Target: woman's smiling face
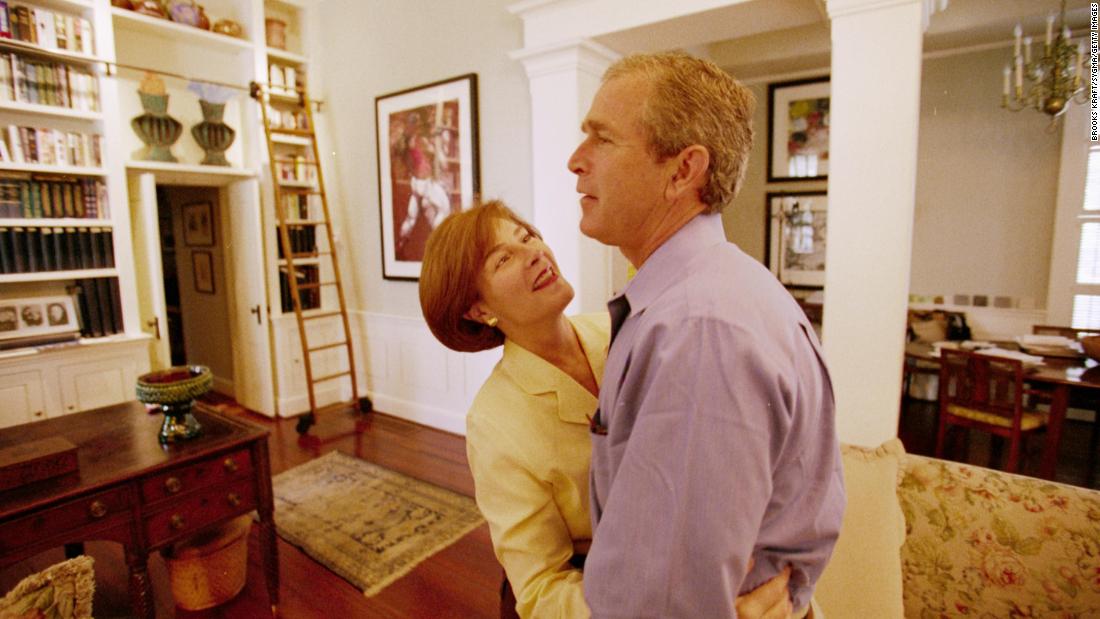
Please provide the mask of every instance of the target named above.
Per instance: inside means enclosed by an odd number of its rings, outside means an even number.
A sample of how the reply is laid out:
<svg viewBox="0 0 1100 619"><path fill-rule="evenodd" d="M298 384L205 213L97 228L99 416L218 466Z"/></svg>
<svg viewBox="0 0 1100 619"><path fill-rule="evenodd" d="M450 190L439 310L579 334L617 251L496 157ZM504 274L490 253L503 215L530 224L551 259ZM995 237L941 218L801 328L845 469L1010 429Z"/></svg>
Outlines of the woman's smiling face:
<svg viewBox="0 0 1100 619"><path fill-rule="evenodd" d="M572 287L560 274L552 252L542 239L528 231L524 226L507 219L497 219L494 223L494 241L485 258L478 286L481 298L470 312L479 320L478 310L499 319L503 330L539 322L562 312L575 295Z"/></svg>

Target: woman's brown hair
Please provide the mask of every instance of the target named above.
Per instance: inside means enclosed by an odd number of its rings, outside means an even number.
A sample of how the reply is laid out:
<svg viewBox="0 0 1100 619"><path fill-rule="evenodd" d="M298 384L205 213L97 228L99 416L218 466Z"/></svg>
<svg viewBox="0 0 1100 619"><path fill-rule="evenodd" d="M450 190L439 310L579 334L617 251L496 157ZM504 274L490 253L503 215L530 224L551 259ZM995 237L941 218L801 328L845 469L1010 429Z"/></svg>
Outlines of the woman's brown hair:
<svg viewBox="0 0 1100 619"><path fill-rule="evenodd" d="M498 199L484 202L478 202L471 208L448 216L430 235L426 244L419 284L419 295L423 314L432 333L444 346L460 352L474 352L492 348L503 344L504 334L498 329L469 319L464 316L479 299L478 285L487 253L494 243L495 221L499 219L511 220L541 238L536 229L517 215Z"/></svg>

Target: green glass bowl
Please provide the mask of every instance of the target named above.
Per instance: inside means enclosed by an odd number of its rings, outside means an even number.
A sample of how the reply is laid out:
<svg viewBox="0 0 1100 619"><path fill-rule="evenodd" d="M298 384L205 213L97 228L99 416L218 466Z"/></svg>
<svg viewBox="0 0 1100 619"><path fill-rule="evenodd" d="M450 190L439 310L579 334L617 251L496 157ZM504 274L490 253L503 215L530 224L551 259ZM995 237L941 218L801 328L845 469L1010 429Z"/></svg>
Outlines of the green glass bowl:
<svg viewBox="0 0 1100 619"><path fill-rule="evenodd" d="M177 366L144 374L138 377L136 387L137 399L146 404L178 404L192 401L209 391L213 384L213 374L207 366L193 365L191 366Z"/></svg>

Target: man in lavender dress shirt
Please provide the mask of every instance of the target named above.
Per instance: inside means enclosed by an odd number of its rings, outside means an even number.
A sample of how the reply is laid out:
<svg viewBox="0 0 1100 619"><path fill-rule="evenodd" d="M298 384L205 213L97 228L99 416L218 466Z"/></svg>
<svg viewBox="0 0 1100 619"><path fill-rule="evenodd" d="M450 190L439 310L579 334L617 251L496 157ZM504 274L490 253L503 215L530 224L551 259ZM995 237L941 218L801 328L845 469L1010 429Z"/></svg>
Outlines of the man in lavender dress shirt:
<svg viewBox="0 0 1100 619"><path fill-rule="evenodd" d="M719 212L738 192L752 141L752 93L714 65L679 53L630 56L610 67L581 128L587 136L569 160L581 197L581 232L606 244L617 246L638 271L623 293L611 300L612 340L593 427L590 495L595 534L584 572L584 592L594 618L686 617L704 619L735 616L734 600L791 565L790 591L796 614L804 614L837 539L845 503L830 381L813 328L793 299L765 268L726 240Z"/></svg>

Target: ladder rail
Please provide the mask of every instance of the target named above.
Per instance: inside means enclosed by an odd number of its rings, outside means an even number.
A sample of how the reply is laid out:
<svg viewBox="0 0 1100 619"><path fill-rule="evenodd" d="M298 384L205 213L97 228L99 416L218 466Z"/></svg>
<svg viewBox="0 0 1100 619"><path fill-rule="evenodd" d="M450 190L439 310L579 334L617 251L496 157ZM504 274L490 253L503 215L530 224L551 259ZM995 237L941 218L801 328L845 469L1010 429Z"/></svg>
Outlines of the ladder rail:
<svg viewBox="0 0 1100 619"><path fill-rule="evenodd" d="M283 256L278 270L285 273L298 328L310 407L309 415L299 419L298 432L304 436L320 412L351 405L360 412L370 411L370 399L359 399L356 368L346 298L339 263L320 155L316 126L310 99L304 89L298 88L297 108L304 112L305 128L272 127L268 107L272 100L269 85L252 82L251 94L260 105L268 152L270 171L276 204L277 232ZM342 341L310 348L306 322L340 315L344 336ZM349 375L352 401L317 406L316 384ZM348 369L322 376L315 375L311 356L314 352L345 348ZM325 227L326 252L320 250L318 235L313 234L314 244L311 252L294 252L289 229L307 227ZM317 298L323 301L323 287L335 287L338 311L313 308L321 311L305 315L301 297L303 290L317 291ZM312 161L303 162L276 155L276 144L290 143L274 139L278 134L308 138L292 144L310 148ZM292 162L304 164L316 174L315 184L294 183L282 184L278 165ZM298 283L298 269L294 258L316 260L317 282ZM291 196L304 196L307 210L304 221L300 210L293 221L288 220L286 199ZM332 280L322 280L322 265L326 256L332 269ZM320 218L315 211L313 195L320 196ZM362 431L357 421L356 432Z"/></svg>
<svg viewBox="0 0 1100 619"><path fill-rule="evenodd" d="M330 262L333 269L333 275L339 306L346 344L351 386L351 396L353 401L358 397L357 376L354 358L353 346L342 278L336 254L333 226L325 225L325 232L328 242L328 248L333 257ZM312 136L311 145L320 194L323 212L323 219L327 222L331 222L331 215L328 207L327 194L316 135L316 130L311 103L307 93L303 88L301 95L306 114L307 123Z"/></svg>
<svg viewBox="0 0 1100 619"><path fill-rule="evenodd" d="M293 253L286 223L286 206L279 182L277 163L274 156L275 148L271 139L272 133L267 110L268 102L267 92L261 88L258 92L258 97L268 150L269 165L274 192L275 212L278 223L277 227L286 267L286 277L297 323L301 347L304 352L309 350L308 336L303 318L299 290L297 284L297 271L294 265ZM308 396L311 416L316 414L317 408L313 376L312 361L308 353L304 353L302 357L305 371Z"/></svg>

